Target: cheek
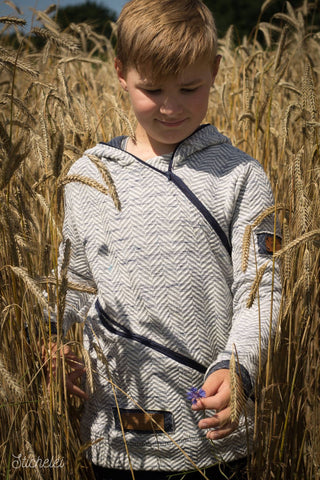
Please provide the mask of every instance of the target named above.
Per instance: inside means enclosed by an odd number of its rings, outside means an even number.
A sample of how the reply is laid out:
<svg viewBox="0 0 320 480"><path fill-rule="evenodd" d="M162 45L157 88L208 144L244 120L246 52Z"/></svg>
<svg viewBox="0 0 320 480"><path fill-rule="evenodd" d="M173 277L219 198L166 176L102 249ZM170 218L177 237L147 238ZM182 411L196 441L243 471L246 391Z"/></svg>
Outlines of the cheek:
<svg viewBox="0 0 320 480"><path fill-rule="evenodd" d="M202 116L204 117L206 114L208 106L209 97L207 92L204 92L196 98L193 99L191 107L195 115Z"/></svg>
<svg viewBox="0 0 320 480"><path fill-rule="evenodd" d="M156 103L149 99L144 96L137 94L139 95L132 95L131 98L131 103L134 111L137 118L141 117L146 116L153 113L156 109L157 107Z"/></svg>

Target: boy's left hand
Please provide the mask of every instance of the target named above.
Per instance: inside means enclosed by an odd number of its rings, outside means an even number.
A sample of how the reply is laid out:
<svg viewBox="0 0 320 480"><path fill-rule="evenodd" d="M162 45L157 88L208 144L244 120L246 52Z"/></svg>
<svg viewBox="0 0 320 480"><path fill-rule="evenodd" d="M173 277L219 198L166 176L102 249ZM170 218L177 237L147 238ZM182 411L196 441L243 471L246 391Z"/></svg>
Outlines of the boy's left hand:
<svg viewBox="0 0 320 480"><path fill-rule="evenodd" d="M230 415L231 415L230 402L231 396L230 373L228 369L221 369L209 375L202 387L206 394L205 398L198 399L196 404L191 406L194 411L207 410L215 410L216 412L213 416L207 417L201 420L198 424L200 429L214 429L207 432L207 438L212 440L221 439L229 435L237 428L238 424L237 422L231 422Z"/></svg>
<svg viewBox="0 0 320 480"><path fill-rule="evenodd" d="M81 377L85 372L85 367L83 363L67 344L61 345L59 353L56 342L52 342L49 347L49 351L45 349L42 344L41 354L46 373L46 377L47 387L50 388L51 378L51 373L55 378L57 374L57 356L60 352L60 357L65 360L66 364L70 366L70 371L66 373L65 378L66 388L67 392L85 400L89 398L86 392L79 387L76 380ZM49 357L51 357L51 370L49 367Z"/></svg>

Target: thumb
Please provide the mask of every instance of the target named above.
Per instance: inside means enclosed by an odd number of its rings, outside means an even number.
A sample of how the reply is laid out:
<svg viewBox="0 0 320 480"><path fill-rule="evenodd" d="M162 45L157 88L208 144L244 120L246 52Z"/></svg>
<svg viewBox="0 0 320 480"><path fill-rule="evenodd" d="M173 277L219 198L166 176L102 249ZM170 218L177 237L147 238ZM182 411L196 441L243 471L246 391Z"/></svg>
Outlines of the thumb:
<svg viewBox="0 0 320 480"><path fill-rule="evenodd" d="M202 387L206 394L204 398L198 399L197 403L192 406L193 410L210 409L215 409L217 410L224 407L228 403L230 395L230 374L228 369L222 369L214 372L208 376Z"/></svg>

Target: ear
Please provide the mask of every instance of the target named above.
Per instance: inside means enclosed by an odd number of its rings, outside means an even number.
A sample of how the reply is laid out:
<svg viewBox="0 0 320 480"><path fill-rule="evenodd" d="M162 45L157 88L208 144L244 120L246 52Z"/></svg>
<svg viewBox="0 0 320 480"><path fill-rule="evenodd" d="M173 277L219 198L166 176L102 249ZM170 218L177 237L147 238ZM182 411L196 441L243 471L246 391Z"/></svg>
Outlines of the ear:
<svg viewBox="0 0 320 480"><path fill-rule="evenodd" d="M127 91L127 84L125 78L124 72L123 71L123 67L121 61L117 58L115 58L114 64L120 84L125 91Z"/></svg>
<svg viewBox="0 0 320 480"><path fill-rule="evenodd" d="M212 74L212 85L214 84L215 80L216 77L219 69L220 63L222 57L221 55L217 55L214 61L213 69Z"/></svg>

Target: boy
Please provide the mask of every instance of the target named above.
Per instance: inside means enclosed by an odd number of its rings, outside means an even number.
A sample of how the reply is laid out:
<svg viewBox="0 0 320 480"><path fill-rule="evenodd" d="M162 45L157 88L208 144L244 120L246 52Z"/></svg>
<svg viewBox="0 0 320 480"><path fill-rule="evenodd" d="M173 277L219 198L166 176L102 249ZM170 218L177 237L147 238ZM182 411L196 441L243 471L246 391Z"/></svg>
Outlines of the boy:
<svg viewBox="0 0 320 480"><path fill-rule="evenodd" d="M211 13L200 0L131 0L123 9L119 18L116 69L121 86L128 94L137 122L135 138L119 137L108 144L98 144L72 166L70 173L89 177L100 183L105 182L91 156L99 157L112 175L121 204L121 212L115 207L112 198L85 184L74 182L65 186L65 209L64 238L71 241L69 280L78 283L95 284L98 296L69 291L64 326L65 331L75 321L84 321L84 343L91 356L95 382L94 393L86 402L82 422L84 440L95 442L89 449L96 477L110 480L131 478L130 467L135 471L135 478L166 478L170 474L194 469L189 460L166 435L164 430L200 468L222 462L232 462L223 468L223 479L247 457L253 424L253 403L250 398L259 366L259 355L263 360L268 345L271 304L272 267L271 260L261 281L258 301L248 310L245 304L257 271L271 256L265 244L273 236L274 220L269 216L255 229L246 272L241 270L241 249L245 227L273 203L269 184L259 163L237 149L211 125L201 125L207 110L209 94L219 68L216 29ZM231 421L229 364L234 345L237 353L238 370L247 398L245 412L236 423ZM273 313L276 320L280 291L278 272L276 266L273 300ZM192 408L185 393L193 386L202 387L203 391L195 392ZM207 468L206 478L220 478L218 468ZM69 391L86 398L85 393L69 382ZM109 379L131 397L117 390L117 403ZM203 478L198 472L185 478ZM129 456L123 443L123 427Z"/></svg>

